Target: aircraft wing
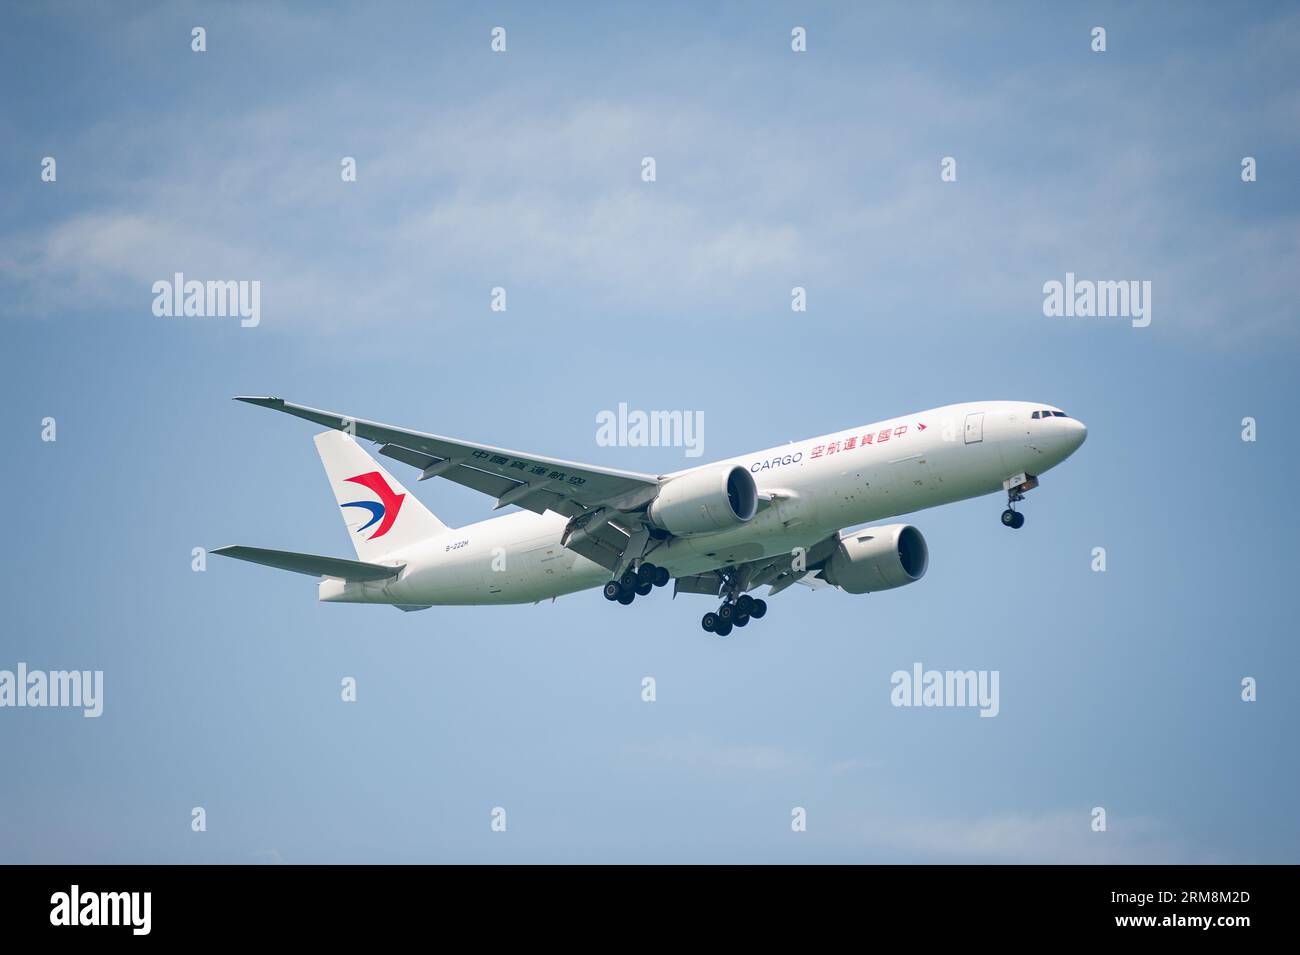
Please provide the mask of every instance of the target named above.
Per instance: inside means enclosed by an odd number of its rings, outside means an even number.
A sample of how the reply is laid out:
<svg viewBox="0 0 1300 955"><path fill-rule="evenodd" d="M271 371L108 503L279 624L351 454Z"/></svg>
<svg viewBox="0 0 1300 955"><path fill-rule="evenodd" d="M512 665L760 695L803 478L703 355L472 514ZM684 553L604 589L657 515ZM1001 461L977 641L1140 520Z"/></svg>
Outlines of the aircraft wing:
<svg viewBox="0 0 1300 955"><path fill-rule="evenodd" d="M236 400L287 413L380 444L379 453L422 470L420 480L438 476L496 498L496 509L513 504L540 514L550 509L571 519L564 546L611 570L619 569L630 541L641 542L635 535L640 522L626 513L645 507L659 491L660 480L654 475L605 468L409 430L291 403L279 398L239 396Z"/></svg>
<svg viewBox="0 0 1300 955"><path fill-rule="evenodd" d="M235 399L292 415L381 444L378 452L422 470L421 479L441 477L496 498L497 509L513 504L540 514L551 509L571 518L597 507L626 512L645 505L659 490L658 476L588 465L400 428L291 403L279 398L242 396Z"/></svg>

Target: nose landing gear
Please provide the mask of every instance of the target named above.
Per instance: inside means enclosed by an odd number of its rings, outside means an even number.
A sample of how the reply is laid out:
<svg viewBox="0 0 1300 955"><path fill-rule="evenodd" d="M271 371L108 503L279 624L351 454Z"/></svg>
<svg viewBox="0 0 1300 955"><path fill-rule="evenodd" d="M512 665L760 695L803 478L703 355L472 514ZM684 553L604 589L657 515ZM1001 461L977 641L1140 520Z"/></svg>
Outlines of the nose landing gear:
<svg viewBox="0 0 1300 955"><path fill-rule="evenodd" d="M1003 482L1008 496L1008 508L1002 512L1001 519L1002 524L1013 529L1019 529L1025 524L1025 516L1015 509L1015 504L1023 501L1025 492L1037 487L1039 482L1036 476L1021 473Z"/></svg>
<svg viewBox="0 0 1300 955"><path fill-rule="evenodd" d="M1025 521L1025 516L1021 513L1009 507L1002 512L1001 519L1003 525L1015 529L1022 527Z"/></svg>

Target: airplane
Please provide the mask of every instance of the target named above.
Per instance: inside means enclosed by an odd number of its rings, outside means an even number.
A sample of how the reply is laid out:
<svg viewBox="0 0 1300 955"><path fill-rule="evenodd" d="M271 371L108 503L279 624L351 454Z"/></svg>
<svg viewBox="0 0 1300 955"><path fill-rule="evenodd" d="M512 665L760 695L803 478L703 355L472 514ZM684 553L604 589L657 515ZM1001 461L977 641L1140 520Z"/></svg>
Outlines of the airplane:
<svg viewBox="0 0 1300 955"><path fill-rule="evenodd" d="M796 583L864 595L920 581L929 566L929 547L918 528L905 523L849 528L1001 491L1008 497L1001 524L1017 530L1025 521L1017 507L1042 474L1071 456L1086 440L1086 425L1050 404L1009 400L956 404L847 429L663 475L598 467L415 431L290 403L280 398L239 396L237 400L302 418L328 428L314 440L357 555L355 560L237 545L217 548L212 553L318 577L320 601L387 604L408 612L437 606L534 603L599 586L607 600L625 605L672 581L677 593L722 597L722 604L702 617L701 628L721 637L767 614L767 601L750 593L766 585L768 600ZM378 454L419 470L419 480L438 477L488 494L498 510L515 505L519 510L459 528L447 527L358 444L357 437L379 445Z"/></svg>

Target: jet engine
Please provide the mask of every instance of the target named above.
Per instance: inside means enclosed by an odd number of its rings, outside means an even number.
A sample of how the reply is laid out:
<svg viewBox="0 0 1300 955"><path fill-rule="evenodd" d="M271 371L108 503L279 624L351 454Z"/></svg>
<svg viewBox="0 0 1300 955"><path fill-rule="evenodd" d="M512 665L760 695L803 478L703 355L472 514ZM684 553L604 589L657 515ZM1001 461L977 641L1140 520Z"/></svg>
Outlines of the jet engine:
<svg viewBox="0 0 1300 955"><path fill-rule="evenodd" d="M915 582L923 577L928 567L928 548L922 533L912 525L898 524L859 530L844 537L826 563L821 575L825 580L851 594L860 594L895 588Z"/></svg>
<svg viewBox="0 0 1300 955"><path fill-rule="evenodd" d="M687 536L713 533L742 525L752 519L757 511L757 490L753 477L744 467L723 465L698 469L672 479L665 484L648 507L647 516L654 526L677 536Z"/></svg>

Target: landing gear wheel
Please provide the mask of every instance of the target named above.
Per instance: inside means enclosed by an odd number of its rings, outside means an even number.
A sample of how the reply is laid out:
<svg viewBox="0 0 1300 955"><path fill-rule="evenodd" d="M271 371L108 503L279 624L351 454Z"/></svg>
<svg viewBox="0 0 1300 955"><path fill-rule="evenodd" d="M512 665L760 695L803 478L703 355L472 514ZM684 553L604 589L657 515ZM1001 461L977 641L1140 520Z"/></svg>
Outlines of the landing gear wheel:
<svg viewBox="0 0 1300 955"><path fill-rule="evenodd" d="M749 612L750 616L755 619L760 619L767 613L767 605L764 600L755 598Z"/></svg>
<svg viewBox="0 0 1300 955"><path fill-rule="evenodd" d="M1029 481L1008 490L1007 509L1001 514L1002 525L1015 529L1022 527L1025 521L1025 516L1015 510L1015 504L1026 499L1023 491L1037 486L1037 478L1030 477Z"/></svg>
<svg viewBox="0 0 1300 955"><path fill-rule="evenodd" d="M637 584L645 586L652 586L654 580L656 568L651 564L642 563L636 572Z"/></svg>
<svg viewBox="0 0 1300 955"><path fill-rule="evenodd" d="M634 600L636 595L634 591L630 590L621 590L619 597L617 599L619 603L625 606L630 605Z"/></svg>
<svg viewBox="0 0 1300 955"><path fill-rule="evenodd" d="M622 586L618 581L610 580L604 586L602 591L605 598L610 601L614 601L618 600L622 592Z"/></svg>
<svg viewBox="0 0 1300 955"><path fill-rule="evenodd" d="M668 584L671 578L667 569L660 567L655 567L653 583L657 587L662 587Z"/></svg>
<svg viewBox="0 0 1300 955"><path fill-rule="evenodd" d="M703 617L701 621L702 628L707 632L715 632L720 622L716 613L712 612L707 612Z"/></svg>
<svg viewBox="0 0 1300 955"><path fill-rule="evenodd" d="M735 613L735 605L729 602L722 604L717 612L718 617L729 624L734 619Z"/></svg>
<svg viewBox="0 0 1300 955"><path fill-rule="evenodd" d="M653 590L653 583L640 583L635 588L635 594L639 596L646 596Z"/></svg>
<svg viewBox="0 0 1300 955"><path fill-rule="evenodd" d="M634 590L639 582L637 575L634 571L628 570L620 577L620 582L625 590Z"/></svg>
<svg viewBox="0 0 1300 955"><path fill-rule="evenodd" d="M742 614L750 614L754 602L754 598L747 594L739 596L736 602L736 609Z"/></svg>
<svg viewBox="0 0 1300 955"><path fill-rule="evenodd" d="M746 613L737 613L733 620L734 625L738 627L743 627L747 625L750 620L750 615Z"/></svg>
<svg viewBox="0 0 1300 955"><path fill-rule="evenodd" d="M728 621L721 621L717 624L714 632L718 635L724 637L729 635L732 631L733 624Z"/></svg>

